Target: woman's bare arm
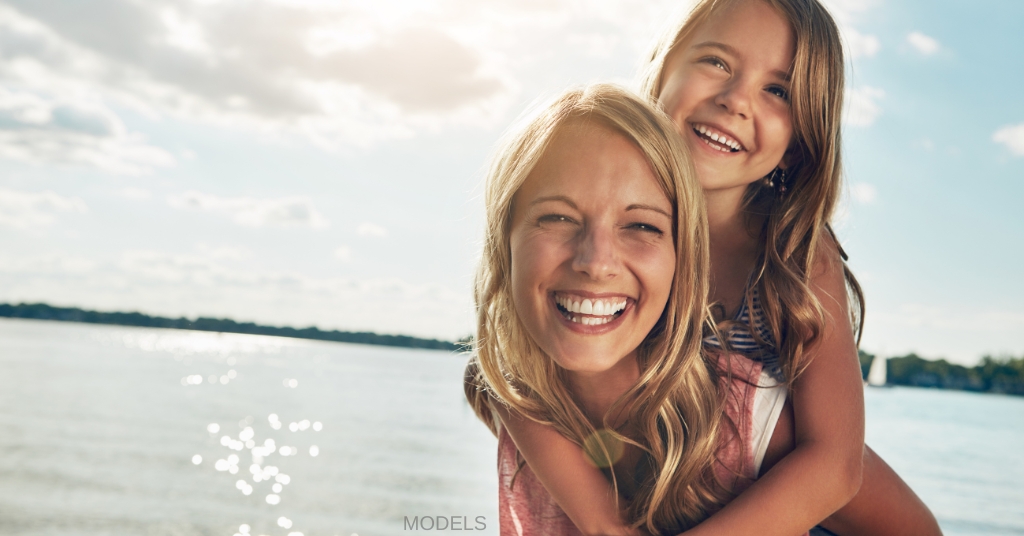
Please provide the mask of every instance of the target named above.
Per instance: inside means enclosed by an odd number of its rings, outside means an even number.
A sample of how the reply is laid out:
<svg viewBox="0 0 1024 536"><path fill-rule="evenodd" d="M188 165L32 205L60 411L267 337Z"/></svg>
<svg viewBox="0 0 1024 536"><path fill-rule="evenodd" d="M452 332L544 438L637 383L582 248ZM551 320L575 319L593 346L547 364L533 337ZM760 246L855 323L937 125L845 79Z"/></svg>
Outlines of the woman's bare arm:
<svg viewBox="0 0 1024 536"><path fill-rule="evenodd" d="M617 510L615 492L603 474L586 460L583 450L552 428L511 413L503 406L497 406L495 411L533 472L555 501L584 535L624 535L635 536L640 532L626 526Z"/></svg>

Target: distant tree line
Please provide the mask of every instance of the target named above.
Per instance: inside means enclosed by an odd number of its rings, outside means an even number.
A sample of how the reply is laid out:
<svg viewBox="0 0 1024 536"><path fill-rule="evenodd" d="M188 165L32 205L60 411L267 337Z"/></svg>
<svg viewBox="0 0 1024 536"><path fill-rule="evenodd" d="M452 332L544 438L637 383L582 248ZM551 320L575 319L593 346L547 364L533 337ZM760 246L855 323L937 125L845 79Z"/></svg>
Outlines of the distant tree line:
<svg viewBox="0 0 1024 536"><path fill-rule="evenodd" d="M1024 396L1024 358L984 356L977 365L970 367L950 363L943 359L935 360L928 360L912 353L904 356L888 358L886 363L887 377L887 384L1009 394ZM874 355L861 351L860 360L863 377L866 378Z"/></svg>
<svg viewBox="0 0 1024 536"><path fill-rule="evenodd" d="M0 317L61 321L158 328L186 329L191 330L275 336L363 344L454 351L464 348L461 344L441 340L420 338L410 336L379 334L371 332L323 331L315 327L300 328L264 326L249 322L243 323L228 319L206 318L202 317L192 320L185 318L170 318L148 315L136 312L101 312L65 307L56 307L42 303L0 304Z"/></svg>

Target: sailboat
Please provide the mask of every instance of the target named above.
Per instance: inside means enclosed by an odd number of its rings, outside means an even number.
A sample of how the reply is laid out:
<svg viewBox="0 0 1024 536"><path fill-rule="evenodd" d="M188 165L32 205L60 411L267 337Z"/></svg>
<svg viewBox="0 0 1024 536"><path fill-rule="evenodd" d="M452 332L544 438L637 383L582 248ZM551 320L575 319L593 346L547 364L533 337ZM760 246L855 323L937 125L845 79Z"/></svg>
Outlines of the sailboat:
<svg viewBox="0 0 1024 536"><path fill-rule="evenodd" d="M867 385L875 387L884 387L887 383L887 358L880 354L873 357L867 378Z"/></svg>

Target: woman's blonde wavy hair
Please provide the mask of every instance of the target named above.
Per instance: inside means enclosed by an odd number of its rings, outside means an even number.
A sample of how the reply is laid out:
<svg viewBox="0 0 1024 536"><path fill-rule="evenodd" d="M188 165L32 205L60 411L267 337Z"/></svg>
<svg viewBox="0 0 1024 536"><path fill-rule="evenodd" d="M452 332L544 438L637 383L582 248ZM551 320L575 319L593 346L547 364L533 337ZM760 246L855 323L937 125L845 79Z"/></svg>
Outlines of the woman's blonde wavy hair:
<svg viewBox="0 0 1024 536"><path fill-rule="evenodd" d="M475 284L477 331L465 384L467 397L481 419L498 433L489 404L503 404L520 415L553 427L580 447L597 433L567 388L567 374L531 340L512 304L510 230L515 195L542 157L552 139L568 125L584 123L612 130L638 146L675 209L673 234L676 256L675 271L667 305L660 319L638 349L640 378L619 400L608 414L623 415L629 425L628 438L612 430L614 436L646 450L650 467L627 510L628 521L653 533L678 532L704 519L726 500L714 480L712 470L722 417L722 399L714 367L704 357L701 350L709 271L707 226L701 190L686 147L669 118L642 99L612 85L595 85L567 92L507 136L492 162L486 185L486 227L484 248Z"/></svg>
<svg viewBox="0 0 1024 536"><path fill-rule="evenodd" d="M826 318L822 307L809 286L809 277L821 247L830 248L822 259L841 262L852 304L850 320L856 328L858 344L863 325L864 297L858 282L844 262L846 258L830 226L842 187L841 126L844 92L844 63L842 41L836 24L826 8L817 0L698 0L688 16L664 35L657 43L640 73L640 92L655 101L659 99L667 59L675 51L688 45L697 29L724 8L738 1L763 1L776 10L789 24L795 37L796 46L791 76L790 99L794 136L787 154L790 158L786 172L786 192L782 195L765 181L755 181L746 189L744 210L750 215L765 216L763 227L759 229L763 246L752 286L757 288L762 309L773 336L785 378L791 383L807 365L809 348L820 338ZM753 307L751 292L746 297L748 307ZM751 327L752 334L758 338L758 330Z"/></svg>

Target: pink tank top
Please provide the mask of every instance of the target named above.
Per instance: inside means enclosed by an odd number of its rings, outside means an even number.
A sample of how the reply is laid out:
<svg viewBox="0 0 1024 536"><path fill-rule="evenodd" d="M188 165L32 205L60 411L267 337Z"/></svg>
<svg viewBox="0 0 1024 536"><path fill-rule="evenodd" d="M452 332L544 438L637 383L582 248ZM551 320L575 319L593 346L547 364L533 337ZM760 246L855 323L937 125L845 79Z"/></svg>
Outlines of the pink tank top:
<svg viewBox="0 0 1024 536"><path fill-rule="evenodd" d="M503 426L499 434L498 451L499 498L499 523L501 536L575 536L582 535L569 518L554 501L527 464L520 469L518 449ZM724 428L714 469L716 478L725 489L737 494L747 488L757 477L754 468L753 422L752 421L754 395L762 364L733 353L730 362L732 373L726 407L726 412L736 426L736 434L729 425ZM724 366L724 357L719 361Z"/></svg>

